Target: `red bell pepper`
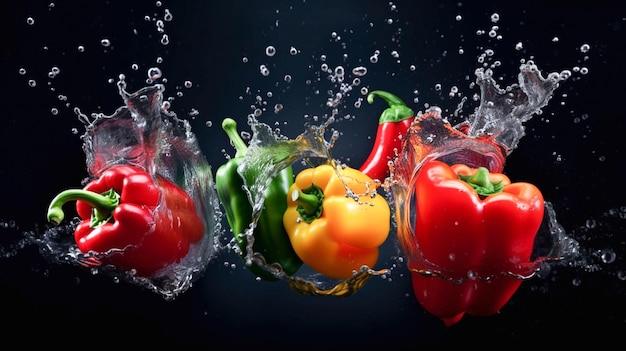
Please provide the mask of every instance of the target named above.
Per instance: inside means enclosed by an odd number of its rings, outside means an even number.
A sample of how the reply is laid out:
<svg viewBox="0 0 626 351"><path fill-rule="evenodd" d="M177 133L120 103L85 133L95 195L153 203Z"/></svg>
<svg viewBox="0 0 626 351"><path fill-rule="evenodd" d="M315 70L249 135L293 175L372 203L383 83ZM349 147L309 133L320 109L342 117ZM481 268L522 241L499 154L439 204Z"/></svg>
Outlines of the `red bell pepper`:
<svg viewBox="0 0 626 351"><path fill-rule="evenodd" d="M530 262L535 237L543 219L544 207L543 197L537 186L524 182L512 183L506 175L498 173L489 173L485 167L473 168L458 164L450 166L438 160L426 161L419 171L415 185L416 216L414 232L415 240L424 259L409 264L415 297L427 311L443 320L447 326L457 323L465 313L476 315L491 315L499 311L509 300L523 281L516 273Z"/></svg>
<svg viewBox="0 0 626 351"><path fill-rule="evenodd" d="M415 118L414 112L399 98L395 95L385 91L376 90L369 93L367 100L371 104L376 96L382 97L390 106L382 112L380 116L374 145L368 157L359 170L374 180L384 181L389 173L389 163L401 149L404 136Z"/></svg>
<svg viewBox="0 0 626 351"><path fill-rule="evenodd" d="M62 206L69 201L76 200L76 210L82 221L75 229L74 236L78 249L84 253L94 253L101 264L110 264L123 271L136 270L136 276L149 277L159 270L179 261L187 255L190 245L200 240L204 232L204 225L195 208L195 204L185 191L165 178L158 175L154 177L139 167L125 165L118 165L105 170L98 179L91 181L82 189L63 191L52 200L48 212L48 220L56 225L60 224L64 217Z"/></svg>

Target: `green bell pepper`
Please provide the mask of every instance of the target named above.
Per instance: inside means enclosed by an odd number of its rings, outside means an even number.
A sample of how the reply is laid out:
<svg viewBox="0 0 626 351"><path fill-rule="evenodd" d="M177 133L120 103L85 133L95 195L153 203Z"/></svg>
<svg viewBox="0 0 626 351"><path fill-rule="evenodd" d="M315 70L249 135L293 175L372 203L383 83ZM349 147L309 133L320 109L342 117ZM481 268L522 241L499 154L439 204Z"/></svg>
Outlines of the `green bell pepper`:
<svg viewBox="0 0 626 351"><path fill-rule="evenodd" d="M302 263L292 247L289 238L283 225L283 215L287 208L287 191L294 181L292 167L290 166L281 170L271 182L265 192L263 207L254 230L253 253L261 253L267 265L279 264L287 275L291 275L299 269ZM246 154L248 147L238 134L236 121L230 118L223 119L222 127L229 137L236 150L235 156L217 169L215 180L218 197L224 208L228 223L240 249L240 257L246 261L248 240L245 234L253 219L253 207L244 188L245 183L249 186L256 182L258 175L250 172L245 175L245 180L237 171ZM254 262L248 267L250 271L264 280L275 281L279 278Z"/></svg>

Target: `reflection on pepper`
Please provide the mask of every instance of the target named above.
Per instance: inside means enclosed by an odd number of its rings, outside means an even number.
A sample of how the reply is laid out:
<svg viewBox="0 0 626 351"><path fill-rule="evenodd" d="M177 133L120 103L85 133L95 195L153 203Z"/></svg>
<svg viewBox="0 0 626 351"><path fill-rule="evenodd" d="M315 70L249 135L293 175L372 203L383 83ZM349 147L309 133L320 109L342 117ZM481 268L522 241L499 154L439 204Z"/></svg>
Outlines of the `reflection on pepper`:
<svg viewBox="0 0 626 351"><path fill-rule="evenodd" d="M289 188L288 207L284 215L284 224L294 249L303 262L319 273L334 279L348 279L363 266L374 267L378 259L380 246L387 238L390 228L390 209L385 199L375 192L377 185L370 177L355 169L325 164L317 167L305 169L298 174L293 185Z"/></svg>
<svg viewBox="0 0 626 351"><path fill-rule="evenodd" d="M417 299L426 310L440 318L449 326L459 322L465 313L476 315L491 315L499 311L509 300L523 281L514 275L529 263L533 248L534 240L543 219L544 201L541 192L532 184L523 182L511 183L508 177L499 173L490 173L484 167L474 168L458 164L450 166L440 161L432 160L426 162L419 171L415 184L416 217L414 230L416 243L425 260L432 267L420 266L417 261L408 262L412 273L413 288ZM438 271L435 275L431 268L435 266Z"/></svg>
<svg viewBox="0 0 626 351"><path fill-rule="evenodd" d="M137 166L117 165L105 170L99 178L89 183L81 190L66 190L55 197L49 206L48 221L58 225L64 218L62 207L66 202L76 200L76 210L82 221L76 228L74 233L76 244L81 252L104 255L99 261L104 264L112 264L118 269L125 271L136 270L136 276L149 277L168 265L179 262L189 252L189 245L199 241L204 233L204 225L197 213L194 202L180 187L160 176L153 177Z"/></svg>
<svg viewBox="0 0 626 351"><path fill-rule="evenodd" d="M264 195L263 209L259 217L254 230L254 240L252 248L255 253L260 253L268 264L279 264L284 272L288 275L295 273L300 267L302 263L291 246L282 221L283 215L287 207L286 199L288 189L293 182L292 166L288 166L279 172L269 185ZM253 207L244 186L250 186L258 180L258 174L247 172L245 182L238 170L248 149L244 142L238 134L236 122L229 117L223 120L222 126L236 149L236 155L223 165L218 168L215 179L218 196L225 210L227 220L238 245L240 257L245 260L248 252L248 238L245 231L252 224L253 216ZM279 280L274 275L253 262L248 268L256 275L266 280L273 281Z"/></svg>

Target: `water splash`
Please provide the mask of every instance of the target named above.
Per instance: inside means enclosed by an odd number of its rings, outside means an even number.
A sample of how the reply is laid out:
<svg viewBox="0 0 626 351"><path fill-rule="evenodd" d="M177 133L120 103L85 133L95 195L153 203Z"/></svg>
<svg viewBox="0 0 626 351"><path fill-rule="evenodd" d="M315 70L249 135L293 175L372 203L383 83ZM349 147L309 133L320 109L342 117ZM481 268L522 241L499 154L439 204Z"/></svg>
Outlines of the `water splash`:
<svg viewBox="0 0 626 351"><path fill-rule="evenodd" d="M176 114L163 108L163 96L164 86L159 84L142 88L134 93L127 93L125 81L121 79L118 84L119 92L125 103L111 115L94 114L89 118L78 110L79 119L86 123L86 130L82 137L89 178L96 178L105 170L114 165L123 164L133 165L144 169L154 175L158 174L172 181L187 192L194 202L205 227L205 233L200 241L191 245L189 252L180 262L167 266L149 278L137 277L131 272L121 272L101 264L102 255L80 253L73 241L73 230L80 221L77 217L64 227L48 229L41 238L33 241L40 246L46 257L55 262L68 262L91 269L95 273L109 274L144 287L170 300L187 290L195 280L201 276L207 265L219 250L218 238L221 234L221 213L214 185L211 167L201 152L196 138L188 122L177 118Z"/></svg>
<svg viewBox="0 0 626 351"><path fill-rule="evenodd" d="M286 281L295 292L306 295L327 296L350 296L359 290L371 277L386 274L390 269L375 270L369 267L364 266L350 278L345 280L334 280L315 272L307 267L302 267L296 274L292 275L285 273L280 265L266 262L262 254L253 250L254 232L264 204L264 195L271 182L280 171L300 160L309 167L334 161L330 152L337 136L333 136L329 142L324 137L325 132L335 118L329 118L323 125L309 125L302 134L293 139L274 133L268 125L258 121L253 116L249 116L248 122L252 130L252 137L245 156L238 169L238 173L245 179L255 179L252 184L244 183L250 201L253 205L252 221L244 233L247 240L245 259L248 266L253 264L263 268L278 278ZM251 178L250 174L259 175Z"/></svg>
<svg viewBox="0 0 626 351"><path fill-rule="evenodd" d="M476 82L479 86L481 91L480 104L474 113L470 115L466 123L468 127L466 132L468 136L475 138L487 135L503 147L507 156L513 151L525 134L523 124L534 116L542 113L542 108L548 104L560 82L568 78L571 74L567 71L550 73L544 80L541 72L532 60L520 65L517 84L513 84L501 89L492 77L493 73L491 69L478 68L475 72Z"/></svg>
<svg viewBox="0 0 626 351"><path fill-rule="evenodd" d="M487 276L475 271L469 279L467 272L447 272L444 268L433 264L422 253L414 233L415 210L414 205L416 175L425 161L437 159L448 164L462 163L474 168L485 167L491 172L502 172L507 157L516 147L524 135L524 123L540 112L552 96L560 81L567 78L566 74L550 73L547 79L542 78L541 73L534 62L530 61L520 66L519 82L501 90L492 77L491 70L476 69L476 81L481 90L480 105L468 119L454 126L441 116L441 109L433 106L424 113L420 113L407 133L402 151L391 167L392 175L386 186L392 189L395 206L398 239L407 257L409 267L414 271L453 280L480 279L492 279L491 272ZM552 205L546 200L544 220L536 241L533 261L518 265L514 270L501 273L527 279L532 276L547 262L575 258L579 253L579 245L575 240L567 236L558 223Z"/></svg>

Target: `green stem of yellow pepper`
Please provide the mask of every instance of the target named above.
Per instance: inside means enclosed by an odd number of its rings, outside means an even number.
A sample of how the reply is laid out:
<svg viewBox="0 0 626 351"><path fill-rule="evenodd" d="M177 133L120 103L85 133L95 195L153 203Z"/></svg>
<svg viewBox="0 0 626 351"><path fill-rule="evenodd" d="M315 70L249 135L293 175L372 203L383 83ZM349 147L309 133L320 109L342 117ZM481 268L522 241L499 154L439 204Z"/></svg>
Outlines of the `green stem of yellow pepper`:
<svg viewBox="0 0 626 351"><path fill-rule="evenodd" d="M322 189L314 184L311 185L311 186L301 191L295 190L292 193L292 200L298 202L297 211L306 223L310 223L321 216L323 208L322 204L324 197Z"/></svg>

